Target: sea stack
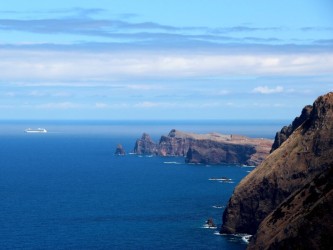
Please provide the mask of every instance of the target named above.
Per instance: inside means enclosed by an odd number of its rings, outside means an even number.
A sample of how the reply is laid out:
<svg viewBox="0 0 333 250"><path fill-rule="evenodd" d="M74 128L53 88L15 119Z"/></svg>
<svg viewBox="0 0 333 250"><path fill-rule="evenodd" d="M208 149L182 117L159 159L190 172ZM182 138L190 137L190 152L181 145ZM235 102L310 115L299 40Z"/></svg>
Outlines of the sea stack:
<svg viewBox="0 0 333 250"><path fill-rule="evenodd" d="M223 224L220 233L244 233L254 235L247 249L330 249L333 244L333 186L332 182L333 172L333 91L318 98L312 105L304 108L301 115L290 125L277 134L271 154L237 186L223 215Z"/></svg>
<svg viewBox="0 0 333 250"><path fill-rule="evenodd" d="M126 153L122 145L120 144L118 144L115 151L115 155L125 155Z"/></svg>

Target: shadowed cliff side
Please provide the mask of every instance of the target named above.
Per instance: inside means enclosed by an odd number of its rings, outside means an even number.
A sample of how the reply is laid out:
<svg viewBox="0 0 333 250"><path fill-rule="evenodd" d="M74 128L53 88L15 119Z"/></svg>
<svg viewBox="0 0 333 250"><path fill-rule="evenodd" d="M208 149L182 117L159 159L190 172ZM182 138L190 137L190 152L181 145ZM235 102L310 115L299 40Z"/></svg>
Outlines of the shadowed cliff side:
<svg viewBox="0 0 333 250"><path fill-rule="evenodd" d="M333 161L333 94L332 92L318 98L314 103L312 108L308 105L302 112L301 119L302 123L297 127L295 122L291 126L293 131L287 137L284 142L278 142L279 146L254 170L245 178L241 182L236 188L223 215L223 225L221 229L221 233L242 233L255 234L257 231L261 222L276 209L283 209L278 207L282 204L286 204L292 206L288 198L295 196L295 192L299 192L316 177L326 172L332 167ZM267 240L263 243L259 234L253 238L257 241L249 245L256 247L259 241L262 243L261 249L275 249ZM264 227L260 234L267 230L266 235L266 239L275 237L269 227ZM286 233L285 239L289 238L288 230L284 230ZM299 211L300 216L305 216L304 211ZM280 216L279 212L275 212L275 218ZM275 242L275 247L278 248L280 242ZM321 218L312 217L315 219L325 218L325 213ZM296 229L299 226L294 225Z"/></svg>
<svg viewBox="0 0 333 250"><path fill-rule="evenodd" d="M310 105L308 105L304 107L300 116L295 118L293 122L289 126L285 126L280 130L282 131L277 132L275 138L274 142L272 146L271 152L272 152L280 146L283 142L287 140L290 135L303 123L307 120L309 119L311 112L313 107Z"/></svg>
<svg viewBox="0 0 333 250"><path fill-rule="evenodd" d="M248 247L249 250L266 249L324 249L326 250L333 249L333 239L332 239L333 225L333 165L323 173L320 174L312 181L299 190L295 192L284 201L279 207L266 217L260 225L256 234Z"/></svg>

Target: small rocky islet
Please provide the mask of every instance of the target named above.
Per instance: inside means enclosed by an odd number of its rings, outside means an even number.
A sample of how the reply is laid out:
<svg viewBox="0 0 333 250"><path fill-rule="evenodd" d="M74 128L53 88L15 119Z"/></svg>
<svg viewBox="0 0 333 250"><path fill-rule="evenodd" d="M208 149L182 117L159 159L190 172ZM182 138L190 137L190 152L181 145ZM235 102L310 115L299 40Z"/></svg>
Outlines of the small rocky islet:
<svg viewBox="0 0 333 250"><path fill-rule="evenodd" d="M126 155L126 153L122 145L123 144L118 144L117 146L114 154L120 156Z"/></svg>

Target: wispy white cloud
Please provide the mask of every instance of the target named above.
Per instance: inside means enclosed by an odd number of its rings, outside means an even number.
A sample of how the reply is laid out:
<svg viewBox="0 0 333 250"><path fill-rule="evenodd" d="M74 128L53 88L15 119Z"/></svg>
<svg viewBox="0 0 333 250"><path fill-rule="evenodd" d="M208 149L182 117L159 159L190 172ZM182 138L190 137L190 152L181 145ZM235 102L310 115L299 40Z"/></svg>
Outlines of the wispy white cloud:
<svg viewBox="0 0 333 250"><path fill-rule="evenodd" d="M156 107L162 108L166 108L175 107L177 104L173 102L168 102L150 101L142 101L144 102L140 102L133 105L134 108L158 108Z"/></svg>
<svg viewBox="0 0 333 250"><path fill-rule="evenodd" d="M227 95L231 93L231 91L227 90L218 90L220 91L216 91L215 94L219 96L223 96Z"/></svg>
<svg viewBox="0 0 333 250"><path fill-rule="evenodd" d="M95 80L100 82L104 80L103 84L117 87L114 82L118 80L139 78L146 79L155 77L168 79L198 77L246 76L285 75L323 75L332 73L333 63L333 53L310 53L280 54L267 52L258 54L254 53L242 54L211 53L195 54L186 52L172 51L168 53L157 53L148 51L96 53L81 52L27 51L22 50L18 51L0 50L0 80L25 81L30 85L32 80L43 86L43 80L50 84L63 84L67 81L79 85L90 84ZM144 85L132 85L128 88L146 89L153 87Z"/></svg>
<svg viewBox="0 0 333 250"><path fill-rule="evenodd" d="M17 93L15 92L5 92L3 95L3 96L8 97L13 97L17 96Z"/></svg>
<svg viewBox="0 0 333 250"><path fill-rule="evenodd" d="M125 88L132 90L138 91L142 91L159 90L164 90L165 88L166 87L160 84L129 84L125 86L127 87Z"/></svg>
<svg viewBox="0 0 333 250"><path fill-rule="evenodd" d="M46 93L42 91L36 90L32 90L34 91L30 91L28 94L28 96L35 97L41 97L46 95Z"/></svg>
<svg viewBox="0 0 333 250"><path fill-rule="evenodd" d="M90 107L90 108L95 109L111 109L122 110L134 107L128 103L121 102L117 103L110 103L98 102L94 104L96 105Z"/></svg>
<svg viewBox="0 0 333 250"><path fill-rule="evenodd" d="M254 93L265 94L271 94L280 93L284 91L284 88L281 86L277 86L274 88L270 88L267 86L259 86L255 88L251 91Z"/></svg>
<svg viewBox="0 0 333 250"><path fill-rule="evenodd" d="M218 44L243 43L253 44L257 43L266 44L288 44L292 39L286 40L283 32L290 32L290 28L282 27L268 26L258 27L249 25L223 26L212 27L198 26L178 26L162 24L157 22L149 21L129 21L129 17L137 15L133 13L126 13L115 16L110 13L106 15L101 15L106 11L99 8L72 8L74 9L52 10L42 12L36 11L30 13L35 18L20 17L20 12L11 11L11 18L0 18L0 31L5 32L12 31L20 33L30 33L44 36L44 42L54 43L50 37L55 35L69 35L75 37L71 42L82 40L82 37L91 41L97 41L101 39L108 42L113 41L117 43L140 45L159 46L166 43L170 46L182 45L186 47L196 44L205 44L205 46L210 46ZM322 31L331 31L333 27L299 27L293 31L306 33ZM299 39L299 44L309 44L309 41ZM266 32L276 35L276 37L266 36ZM16 12L18 17L13 17ZM45 34L49 36L47 41Z"/></svg>
<svg viewBox="0 0 333 250"><path fill-rule="evenodd" d="M71 92L65 91L55 91L57 92L52 92L51 96L56 97L71 97L73 94Z"/></svg>
<svg viewBox="0 0 333 250"><path fill-rule="evenodd" d="M99 102L100 103L95 103L95 108L100 109L104 109L109 108L109 105L107 103L103 103Z"/></svg>
<svg viewBox="0 0 333 250"><path fill-rule="evenodd" d="M71 109L75 109L82 108L86 105L70 102L55 102L53 103L45 103L36 105L32 105L34 108L41 109L65 109L63 110ZM32 106L31 105L27 105L30 106Z"/></svg>

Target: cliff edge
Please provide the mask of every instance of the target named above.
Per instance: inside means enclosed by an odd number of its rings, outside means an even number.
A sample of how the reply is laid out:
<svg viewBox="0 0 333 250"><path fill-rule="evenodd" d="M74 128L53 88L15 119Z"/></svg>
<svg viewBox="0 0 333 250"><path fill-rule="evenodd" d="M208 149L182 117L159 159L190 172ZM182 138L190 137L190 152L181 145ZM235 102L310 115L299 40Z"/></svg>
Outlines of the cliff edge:
<svg viewBox="0 0 333 250"><path fill-rule="evenodd" d="M273 141L268 139L259 138L253 138L237 135L227 135L216 133L202 134L190 133L172 129L168 135L162 135L158 144L154 143L147 134L143 134L142 138L137 140L133 151L138 154L151 154L163 156L180 156L185 157L185 163L218 164L225 163L236 164L257 165L263 161L268 155L272 145Z"/></svg>
<svg viewBox="0 0 333 250"><path fill-rule="evenodd" d="M303 110L299 120L286 128L287 133L282 137L277 135L271 154L237 186L223 214L223 224L220 233L245 233L255 235L249 244L249 249L277 249L290 240L301 234L301 230L309 230L304 226L321 223L326 220L332 225L332 185L328 184L332 174L333 158L333 92L318 97L312 106L306 106ZM316 243L311 242L311 237L301 239L306 247L321 247L318 242L329 240L332 245L332 240L324 235L316 236L320 238ZM297 220L289 220L288 213L299 216ZM332 226L323 226L328 233L332 235ZM321 199L325 199L326 208L320 207ZM318 184L318 179L326 180L326 184ZM306 205L314 209L304 210ZM317 215L315 211L322 211ZM275 237L278 231L280 236ZM313 216L307 216L310 212Z"/></svg>

